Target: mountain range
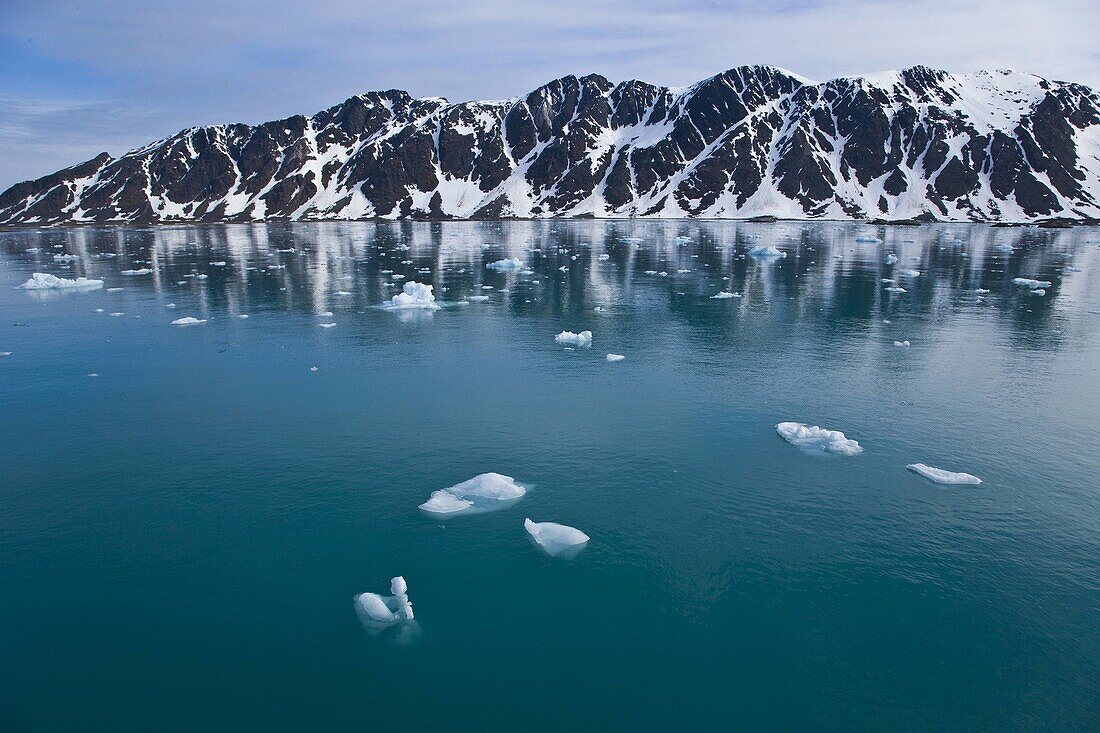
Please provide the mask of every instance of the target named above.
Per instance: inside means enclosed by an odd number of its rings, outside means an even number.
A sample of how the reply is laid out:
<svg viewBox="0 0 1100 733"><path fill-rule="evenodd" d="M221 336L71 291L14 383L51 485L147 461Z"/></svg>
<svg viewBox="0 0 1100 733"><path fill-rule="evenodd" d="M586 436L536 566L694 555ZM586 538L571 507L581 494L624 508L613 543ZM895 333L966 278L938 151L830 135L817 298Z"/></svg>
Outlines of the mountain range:
<svg viewBox="0 0 1100 733"><path fill-rule="evenodd" d="M41 178L16 184L0 195L0 225L124 222L225 221L391 218L434 219L533 217L665 217L914 220L1021 222L1100 219L1100 95L1086 86L1005 70L957 74L925 67L814 82L777 67L744 65L683 88L668 88L634 80L614 83L599 75L561 77L515 99L456 103L389 90L359 94L312 116L296 116L256 125L232 124L191 128L113 158L108 153Z"/></svg>

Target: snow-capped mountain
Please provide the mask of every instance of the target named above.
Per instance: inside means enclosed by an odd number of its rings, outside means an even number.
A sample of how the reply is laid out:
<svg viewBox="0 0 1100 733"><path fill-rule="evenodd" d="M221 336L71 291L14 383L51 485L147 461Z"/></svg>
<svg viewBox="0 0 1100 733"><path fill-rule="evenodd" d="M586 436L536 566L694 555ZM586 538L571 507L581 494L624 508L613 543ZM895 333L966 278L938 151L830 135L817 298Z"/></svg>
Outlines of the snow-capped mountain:
<svg viewBox="0 0 1100 733"><path fill-rule="evenodd" d="M112 159L107 153L49 176L15 185L0 196L0 224L298 219L550 217L719 217L847 218L1030 221L1052 218L1100 220L1100 95L1086 87L1006 70L957 75L924 67L816 83L772 66L738 67L678 90L635 81L614 84L599 75L561 77L515 100L450 104L442 98L414 99L400 90L360 94L311 117L299 116L253 126L238 124L193 128Z"/></svg>

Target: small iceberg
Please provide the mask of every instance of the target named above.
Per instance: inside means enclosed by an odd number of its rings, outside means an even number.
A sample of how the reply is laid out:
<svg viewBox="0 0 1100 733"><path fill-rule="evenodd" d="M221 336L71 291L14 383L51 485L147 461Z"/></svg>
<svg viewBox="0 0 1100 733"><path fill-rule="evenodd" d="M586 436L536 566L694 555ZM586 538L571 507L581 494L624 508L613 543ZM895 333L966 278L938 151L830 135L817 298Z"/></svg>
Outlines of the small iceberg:
<svg viewBox="0 0 1100 733"><path fill-rule="evenodd" d="M625 355L618 354L608 353L605 359L609 362L615 362L620 361L625 359Z"/></svg>
<svg viewBox="0 0 1100 733"><path fill-rule="evenodd" d="M942 484L981 484L982 480L975 476L967 473L959 472L953 472L929 466L922 463L908 464L907 468L925 477L934 482Z"/></svg>
<svg viewBox="0 0 1100 733"><path fill-rule="evenodd" d="M782 422L776 425L776 432L790 443L800 447L851 456L861 453L863 449L855 440L847 439L843 432L794 422Z"/></svg>
<svg viewBox="0 0 1100 733"><path fill-rule="evenodd" d="M391 579L390 591L392 595L386 596L369 592L359 594L354 600L356 611L365 626L373 630L380 630L401 623L413 622L414 618L413 608L408 596L407 583L401 575Z"/></svg>
<svg viewBox="0 0 1100 733"><path fill-rule="evenodd" d="M720 292L712 296L711 295L711 299L723 299L740 298L741 294L728 291L720 291Z"/></svg>
<svg viewBox="0 0 1100 733"><path fill-rule="evenodd" d="M150 274L153 272L151 268L142 268L138 269L134 269L122 270L121 273L123 275L130 276L134 276Z"/></svg>
<svg viewBox="0 0 1100 733"><path fill-rule="evenodd" d="M591 343L592 339L592 331L586 330L579 333L575 333L568 331L563 331L555 336L555 342L561 344L587 345Z"/></svg>
<svg viewBox="0 0 1100 733"><path fill-rule="evenodd" d="M1001 243L996 246L996 250L1001 252L1010 253L1014 251L1012 245L1005 243Z"/></svg>
<svg viewBox="0 0 1100 733"><path fill-rule="evenodd" d="M34 290L88 289L97 289L103 287L103 280L91 279L80 277L73 279L60 278L54 275L45 273L33 273L31 278L17 287L17 289Z"/></svg>
<svg viewBox="0 0 1100 733"><path fill-rule="evenodd" d="M909 347L911 343L907 340L901 341L894 340L893 345L896 347Z"/></svg>
<svg viewBox="0 0 1100 733"><path fill-rule="evenodd" d="M902 294L908 291L904 288L896 286L889 286L883 289L886 291L897 294Z"/></svg>
<svg viewBox="0 0 1100 733"><path fill-rule="evenodd" d="M919 276L920 272L916 270L910 269L904 269L897 272L900 277L914 278Z"/></svg>
<svg viewBox="0 0 1100 733"><path fill-rule="evenodd" d="M540 548L552 557L562 557L568 559L576 556L586 545L590 539L588 535L576 528L552 522L534 522L529 518L525 518L524 527L528 534Z"/></svg>
<svg viewBox="0 0 1100 733"><path fill-rule="evenodd" d="M323 323L319 323L318 325L320 328L324 328L326 329L331 328L336 326L337 324L333 322L327 322Z"/></svg>
<svg viewBox="0 0 1100 733"><path fill-rule="evenodd" d="M199 319L190 316L184 317L172 321L170 325L179 326L186 326L202 324L206 322L206 319Z"/></svg>
<svg viewBox="0 0 1100 733"><path fill-rule="evenodd" d="M502 509L512 505L526 494L527 488L510 477L491 472L479 475L453 486L432 492L429 500L418 506L421 510L439 519L466 514L482 513Z"/></svg>
<svg viewBox="0 0 1100 733"><path fill-rule="evenodd" d="M488 301L490 298L486 295L470 295L472 296L467 296L465 300L471 302L481 302Z"/></svg>
<svg viewBox="0 0 1100 733"><path fill-rule="evenodd" d="M782 258L786 257L786 253L781 251L772 245L756 245L750 249L748 254L753 257L762 258Z"/></svg>
<svg viewBox="0 0 1100 733"><path fill-rule="evenodd" d="M441 307L434 301L433 286L410 281L403 284L403 291L383 303L382 307L388 309L416 309L435 310Z"/></svg>
<svg viewBox="0 0 1100 733"><path fill-rule="evenodd" d="M889 266L895 264L899 261L897 255L892 253L886 255L884 260L884 264Z"/></svg>
<svg viewBox="0 0 1100 733"><path fill-rule="evenodd" d="M517 258L506 258L490 263L486 265L487 268L501 271L516 270L520 270L524 268L524 263Z"/></svg>
<svg viewBox="0 0 1100 733"><path fill-rule="evenodd" d="M870 236L862 236L854 238L856 243L865 244L876 244L881 242L882 240L876 237Z"/></svg>
<svg viewBox="0 0 1100 733"><path fill-rule="evenodd" d="M1042 289L1052 287L1052 282L1026 278L1018 277L1013 279L1013 284L1025 286L1029 287L1031 289Z"/></svg>

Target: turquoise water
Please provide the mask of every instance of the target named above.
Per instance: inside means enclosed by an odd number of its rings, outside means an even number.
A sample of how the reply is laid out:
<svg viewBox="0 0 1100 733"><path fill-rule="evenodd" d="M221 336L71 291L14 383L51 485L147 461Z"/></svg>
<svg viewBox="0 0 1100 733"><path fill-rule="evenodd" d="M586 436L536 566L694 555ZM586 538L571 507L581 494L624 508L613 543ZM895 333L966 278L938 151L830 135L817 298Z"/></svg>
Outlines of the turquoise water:
<svg viewBox="0 0 1100 733"><path fill-rule="evenodd" d="M850 224L553 221L549 222L284 224L0 232L0 352L0 504L0 730L305 730L391 726L408 730L1087 730L1100 724L1100 229L1056 231L959 226L879 228ZM431 491L495 470L534 486L516 507L439 523L417 511ZM361 591L385 592L393 575L406 577L420 633L367 633L351 603ZM810 453L784 443L773 426L789 419L841 430L865 448L854 458ZM524 517L573 524L593 537L575 560L551 559L532 546L522 527ZM375 307L396 291L386 270L434 285L442 310L398 314ZM36 271L104 279L105 289L40 296L14 288ZM981 486L938 486L905 469L914 461L981 476ZM591 348L563 349L555 333L591 329ZM892 296L879 281L901 267L921 271ZM484 264L516 255L534 272L496 273ZM768 262L744 256L756 244L774 244L789 256ZM1010 281L1017 275L1053 281L1043 298ZM208 320L189 328L168 325L184 315ZM742 298L710 299L725 288ZM490 300L458 305L472 293Z"/></svg>

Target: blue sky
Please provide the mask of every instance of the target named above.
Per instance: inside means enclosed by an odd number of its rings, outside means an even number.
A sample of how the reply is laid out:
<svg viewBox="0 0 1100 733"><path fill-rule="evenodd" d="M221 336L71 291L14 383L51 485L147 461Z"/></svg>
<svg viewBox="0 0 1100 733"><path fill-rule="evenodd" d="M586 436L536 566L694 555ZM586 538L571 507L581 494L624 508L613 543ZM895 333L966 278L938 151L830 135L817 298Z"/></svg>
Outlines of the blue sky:
<svg viewBox="0 0 1100 733"><path fill-rule="evenodd" d="M484 0L480 2L361 0L193 0L189 2L153 0L0 0L0 188L85 160L104 150L116 155L187 126L228 122L257 122L321 109L363 90L397 87L419 96L443 96L454 101L516 96L562 74L596 72L615 80L635 78L673 86L684 85L739 64L774 63L816 80L921 64L962 72L982 68L1011 68L1100 87L1100 0L778 0L685 1L619 0Z"/></svg>

